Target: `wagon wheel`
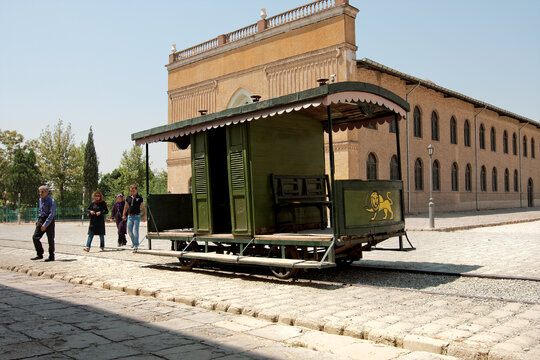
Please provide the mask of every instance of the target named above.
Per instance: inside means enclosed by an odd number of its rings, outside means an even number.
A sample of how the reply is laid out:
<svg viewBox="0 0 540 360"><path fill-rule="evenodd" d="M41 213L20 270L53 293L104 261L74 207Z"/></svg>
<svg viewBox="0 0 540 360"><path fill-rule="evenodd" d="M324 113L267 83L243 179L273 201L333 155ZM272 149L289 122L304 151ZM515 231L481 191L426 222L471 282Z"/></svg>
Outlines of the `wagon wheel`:
<svg viewBox="0 0 540 360"><path fill-rule="evenodd" d="M353 259L348 257L345 257L341 258L336 258L336 265L343 268L348 267L356 260Z"/></svg>
<svg viewBox="0 0 540 360"><path fill-rule="evenodd" d="M190 270L198 263L198 259L185 258L179 257L180 266L181 270ZM196 252L197 250L197 244L193 242L192 242L186 251L191 251ZM183 250L186 247L187 243L185 242L179 242L178 247L179 251Z"/></svg>
<svg viewBox="0 0 540 360"><path fill-rule="evenodd" d="M278 278L283 279L287 279L293 277L298 273L299 269L297 268L272 267L270 268L271 272ZM299 255L296 247L292 246L285 246L285 257L288 259L299 259ZM268 257L273 258L282 258L281 246L277 245L272 245L268 253Z"/></svg>

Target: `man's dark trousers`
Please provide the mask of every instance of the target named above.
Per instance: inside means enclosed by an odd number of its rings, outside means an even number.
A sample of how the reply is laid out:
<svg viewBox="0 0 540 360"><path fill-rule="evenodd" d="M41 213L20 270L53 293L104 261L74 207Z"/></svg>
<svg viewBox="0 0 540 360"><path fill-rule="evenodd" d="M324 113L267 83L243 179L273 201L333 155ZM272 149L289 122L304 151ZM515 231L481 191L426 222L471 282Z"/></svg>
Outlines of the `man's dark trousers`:
<svg viewBox="0 0 540 360"><path fill-rule="evenodd" d="M33 236L33 242L38 256L43 256L44 252L42 245L40 240L45 233L47 234L48 243L49 249L49 258L54 259L55 245L54 241L55 233L55 221L53 220L44 232L41 228L43 222L38 220L38 224L35 229Z"/></svg>

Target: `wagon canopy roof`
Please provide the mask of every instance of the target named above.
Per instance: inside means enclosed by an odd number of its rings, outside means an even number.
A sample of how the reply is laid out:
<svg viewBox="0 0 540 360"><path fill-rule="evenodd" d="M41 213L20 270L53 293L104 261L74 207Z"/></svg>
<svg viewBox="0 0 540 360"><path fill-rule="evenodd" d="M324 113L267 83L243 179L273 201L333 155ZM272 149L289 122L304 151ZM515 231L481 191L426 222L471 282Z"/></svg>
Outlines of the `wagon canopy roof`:
<svg viewBox="0 0 540 360"><path fill-rule="evenodd" d="M404 118L410 108L408 103L397 95L384 88L372 84L360 82L340 82L324 85L303 91L216 112L177 122L148 129L131 135L132 139L139 145L162 141L176 142L182 149L189 145L189 134L208 130L214 128L273 116L294 111L319 120L325 124L325 130L328 131L327 106L332 104L331 111L333 122L333 131L357 128L377 123L391 122L396 118Z"/></svg>

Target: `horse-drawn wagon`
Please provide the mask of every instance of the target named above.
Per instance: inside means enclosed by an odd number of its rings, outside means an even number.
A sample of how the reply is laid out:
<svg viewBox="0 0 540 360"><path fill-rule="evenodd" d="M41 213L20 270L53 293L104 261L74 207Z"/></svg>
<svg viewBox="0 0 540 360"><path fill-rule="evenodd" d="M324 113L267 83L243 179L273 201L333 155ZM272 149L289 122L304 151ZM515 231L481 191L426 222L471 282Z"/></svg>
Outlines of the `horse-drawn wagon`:
<svg viewBox="0 0 540 360"><path fill-rule="evenodd" d="M149 250L138 249L138 253L177 257L184 268L189 269L201 260L227 263L268 266L278 278L293 277L299 269L331 267L361 259L362 252L391 237L406 236L403 209L403 186L401 180L383 180L335 179L333 132L403 119L410 106L402 98L381 87L361 82L342 82L322 85L312 89L253 103L134 133L131 138L139 145L145 144L147 155L149 142L172 142L182 149L191 148L191 194L150 194L147 201L149 210L148 230ZM172 250L151 250L151 240L164 239L171 241ZM395 126L399 179L401 174L399 126ZM325 175L325 132L328 136L329 177Z"/></svg>

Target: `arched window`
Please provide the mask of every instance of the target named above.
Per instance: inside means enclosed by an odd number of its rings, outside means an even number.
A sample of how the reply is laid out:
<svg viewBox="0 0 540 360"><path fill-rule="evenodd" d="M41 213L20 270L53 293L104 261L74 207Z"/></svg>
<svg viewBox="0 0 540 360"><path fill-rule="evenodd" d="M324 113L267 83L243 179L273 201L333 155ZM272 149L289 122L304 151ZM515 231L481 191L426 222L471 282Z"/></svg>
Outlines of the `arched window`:
<svg viewBox="0 0 540 360"><path fill-rule="evenodd" d="M398 159L396 155L394 155L391 157L390 166L390 180L400 180L399 172L399 168Z"/></svg>
<svg viewBox="0 0 540 360"><path fill-rule="evenodd" d="M422 162L418 157L415 162L415 168L414 172L415 176L415 190L423 190L423 167Z"/></svg>
<svg viewBox="0 0 540 360"><path fill-rule="evenodd" d="M431 117L431 130L432 140L434 140L438 141L439 139L439 124L438 117L435 111L433 111Z"/></svg>
<svg viewBox="0 0 540 360"><path fill-rule="evenodd" d="M370 153L368 156L366 166L366 171L367 179L370 180L376 180L377 178L377 160L374 154Z"/></svg>
<svg viewBox="0 0 540 360"><path fill-rule="evenodd" d="M512 140L513 155L517 155L517 140L516 133L513 133Z"/></svg>
<svg viewBox="0 0 540 360"><path fill-rule="evenodd" d="M509 192L509 171L506 167L504 175L504 188L505 192Z"/></svg>
<svg viewBox="0 0 540 360"><path fill-rule="evenodd" d="M455 162L452 164L451 175L452 191L457 191L459 190L458 179L458 167L456 162Z"/></svg>
<svg viewBox="0 0 540 360"><path fill-rule="evenodd" d="M498 186L497 171L495 167L492 170L492 190L493 192L497 192L498 190Z"/></svg>
<svg viewBox="0 0 540 360"><path fill-rule="evenodd" d="M526 157L527 157L527 140L526 136L523 136L523 156Z"/></svg>
<svg viewBox="0 0 540 360"><path fill-rule="evenodd" d="M421 113L418 107L416 106L414 109L413 117L414 123L414 136L417 137L421 138L422 136L422 128Z"/></svg>
<svg viewBox="0 0 540 360"><path fill-rule="evenodd" d="M472 192L472 183L471 178L472 180L471 172L472 174L471 165L469 164L467 164L465 174L465 190L470 192L471 190Z"/></svg>
<svg viewBox="0 0 540 360"><path fill-rule="evenodd" d="M508 134L506 130L505 130L503 134L503 152L506 154L508 154Z"/></svg>
<svg viewBox="0 0 540 360"><path fill-rule="evenodd" d="M433 163L433 190L440 190L440 166L438 161L436 159Z"/></svg>
<svg viewBox="0 0 540 360"><path fill-rule="evenodd" d="M483 192L487 191L486 171L486 170L485 166L482 166L481 169L480 181L481 185L481 191Z"/></svg>
<svg viewBox="0 0 540 360"><path fill-rule="evenodd" d="M491 151L495 152L496 150L496 135L495 128L493 127L491 127L490 135L491 147Z"/></svg>
<svg viewBox="0 0 540 360"><path fill-rule="evenodd" d="M455 119L453 115L450 120L450 140L451 144L457 144L457 124Z"/></svg>
<svg viewBox="0 0 540 360"><path fill-rule="evenodd" d="M485 130L483 124L480 125L479 134L479 145L480 149L485 149Z"/></svg>
<svg viewBox="0 0 540 360"><path fill-rule="evenodd" d="M531 138L531 158L535 158L535 143L534 138Z"/></svg>
<svg viewBox="0 0 540 360"><path fill-rule="evenodd" d="M470 147L471 146L470 139L470 125L468 120L465 120L464 127L464 144L466 147Z"/></svg>
<svg viewBox="0 0 540 360"><path fill-rule="evenodd" d="M514 191L517 192L518 192L519 188L518 181L518 171L516 170L514 170Z"/></svg>

